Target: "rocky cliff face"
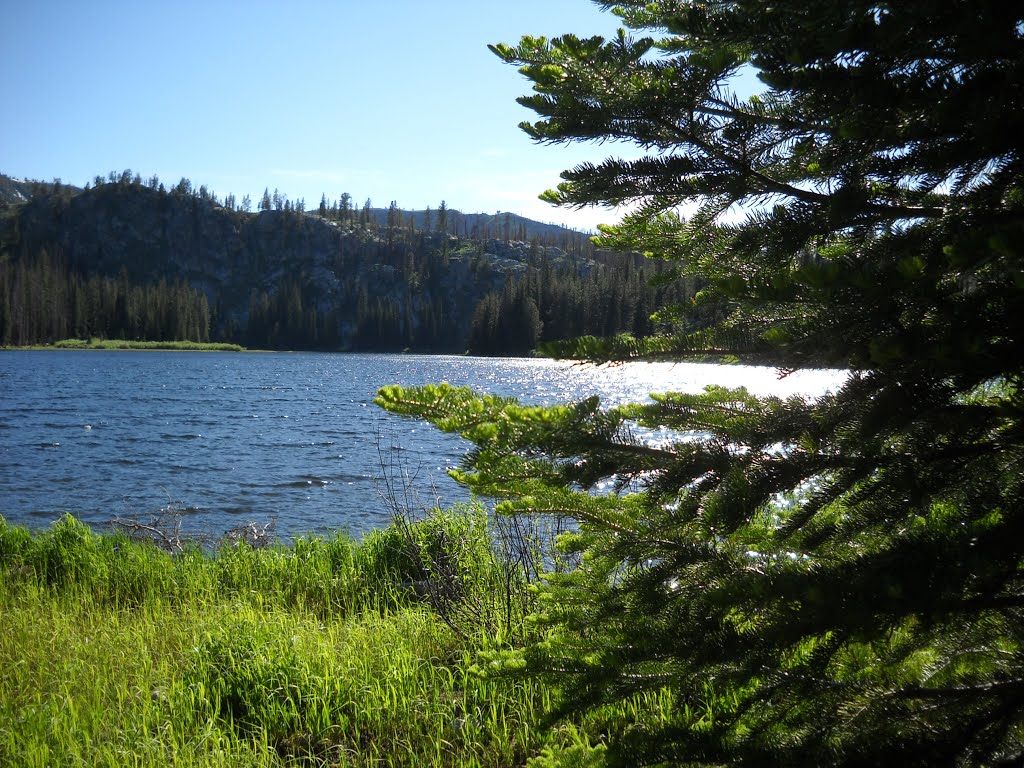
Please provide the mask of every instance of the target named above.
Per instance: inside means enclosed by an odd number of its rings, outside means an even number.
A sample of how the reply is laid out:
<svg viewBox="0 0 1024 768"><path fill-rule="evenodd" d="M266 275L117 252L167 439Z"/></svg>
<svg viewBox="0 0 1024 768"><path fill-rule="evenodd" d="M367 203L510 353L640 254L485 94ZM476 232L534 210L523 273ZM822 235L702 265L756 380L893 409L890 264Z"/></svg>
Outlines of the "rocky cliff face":
<svg viewBox="0 0 1024 768"><path fill-rule="evenodd" d="M170 192L136 183L108 183L86 190L0 178L8 182L0 188L0 260L34 259L44 252L76 274L124 277L136 284L183 280L205 293L213 310L214 336L245 342L259 341L246 336L258 310L268 333L291 324L310 328L323 345L342 348L372 344L374 333L387 335L393 345L419 338L418 346L458 352L467 335L474 306L486 292L498 288L530 260L542 259L587 269L589 263L552 246L416 230L415 224L390 229L375 222L337 221L292 210L265 210L253 214L223 207L214 200L190 193ZM423 330L424 323L433 323L430 334Z"/></svg>

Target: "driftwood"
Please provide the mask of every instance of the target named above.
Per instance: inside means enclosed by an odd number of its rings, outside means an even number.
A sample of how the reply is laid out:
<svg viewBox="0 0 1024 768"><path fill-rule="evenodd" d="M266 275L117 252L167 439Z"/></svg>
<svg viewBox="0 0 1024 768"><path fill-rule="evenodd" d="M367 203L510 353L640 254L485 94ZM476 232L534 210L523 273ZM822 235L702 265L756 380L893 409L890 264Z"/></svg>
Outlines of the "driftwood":
<svg viewBox="0 0 1024 768"><path fill-rule="evenodd" d="M221 544L236 546L243 543L255 549L268 549L275 541L276 518L265 524L251 522L230 529L217 536L209 532L182 532L182 522L189 509L170 503L149 518L117 517L110 521L111 527L123 532L133 541L145 541L173 554L177 554L191 547L209 548Z"/></svg>

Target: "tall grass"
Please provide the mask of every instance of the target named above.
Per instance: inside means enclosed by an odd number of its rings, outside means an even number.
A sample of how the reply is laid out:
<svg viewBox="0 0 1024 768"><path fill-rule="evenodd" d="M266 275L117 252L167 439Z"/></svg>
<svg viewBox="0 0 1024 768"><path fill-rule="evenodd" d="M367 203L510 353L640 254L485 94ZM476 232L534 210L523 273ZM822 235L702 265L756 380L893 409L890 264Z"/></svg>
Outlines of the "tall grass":
<svg viewBox="0 0 1024 768"><path fill-rule="evenodd" d="M460 638L408 588L409 553L392 530L375 533L360 543L344 537L299 539L289 546L258 550L243 545L171 554L119 534L100 536L69 516L37 535L0 522L0 765L218 766L339 765L500 766L522 764L536 746L546 693L531 682L486 680L470 672L478 638Z"/></svg>
<svg viewBox="0 0 1024 768"><path fill-rule="evenodd" d="M481 658L504 652L530 639L526 616L533 606L526 578L495 552L484 511L474 508L434 513L417 523L406 521L357 541L344 536L303 538L264 550L240 544L205 550L195 546L173 554L121 532L100 536L70 516L35 534L0 519L0 766L322 766L601 766L606 738L632 724L679 710L670 694L606 708L587 720L551 725L546 716L555 706L555 694L531 678L488 677L476 671ZM425 580L436 587L440 576L444 601L418 587Z"/></svg>

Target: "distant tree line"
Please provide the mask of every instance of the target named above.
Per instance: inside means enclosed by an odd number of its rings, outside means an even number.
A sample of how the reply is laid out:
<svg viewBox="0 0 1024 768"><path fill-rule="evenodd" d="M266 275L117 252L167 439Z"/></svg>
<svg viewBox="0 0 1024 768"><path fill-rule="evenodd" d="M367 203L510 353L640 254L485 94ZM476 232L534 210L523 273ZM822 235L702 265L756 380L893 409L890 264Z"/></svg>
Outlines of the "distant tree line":
<svg viewBox="0 0 1024 768"><path fill-rule="evenodd" d="M532 264L522 276L507 282L502 290L489 292L475 307L467 346L470 353L484 355L523 355L536 348L540 343L568 339L586 335L608 337L622 333L643 336L668 329L669 322L657 322L651 317L657 306L678 305L692 298L698 288L692 281L680 280L670 281L658 280L658 268L649 264L637 266L627 257L621 257L617 266L601 266L584 275L570 268L555 268L547 261ZM684 321L695 327L707 324L711 318L695 313Z"/></svg>
<svg viewBox="0 0 1024 768"><path fill-rule="evenodd" d="M180 280L169 282L163 280L151 285L132 285L123 269L118 278L95 276L86 277L70 271L61 259L52 257L45 251L33 260L0 261L0 344L8 346L43 344L67 338L111 338L135 340L206 342L210 340L210 309L205 295Z"/></svg>
<svg viewBox="0 0 1024 768"><path fill-rule="evenodd" d="M446 247L434 248L422 240L411 247L396 240L389 247L369 240L339 252L334 267L341 274L349 274L342 296L326 300L317 281L305 273L283 275L272 290L251 290L246 315L239 317L211 308L205 294L179 279L144 285L132 284L124 267L116 278L76 273L62 260L43 251L37 258L0 261L0 344L17 346L91 337L148 340L228 341L265 349L350 349L376 351L464 352L486 355L524 355L541 343L583 335L609 336L626 332L640 337L665 328L650 318L654 307L692 296L696 288L679 280L652 287L658 268L621 258L618 266L597 265L583 275L575 264L556 265L538 256L520 276L507 278L503 288L488 291L467 308L447 292L442 280L449 256ZM495 282L495 270L488 256L474 253L467 268L474 281ZM375 287L355 278L362 260L370 260L381 274ZM699 324L707 320L694 316L689 322Z"/></svg>
<svg viewBox="0 0 1024 768"><path fill-rule="evenodd" d="M303 298L303 289L300 281L292 277L285 277L274 292L253 291L250 297L247 324L244 334L235 337L249 346L266 349L336 349L340 344L339 327L340 311L337 307L321 312L315 302Z"/></svg>
<svg viewBox="0 0 1024 768"><path fill-rule="evenodd" d="M631 258L620 255L616 263L594 265L584 273L575 261L556 265L545 256L536 256L519 276L506 278L503 287L486 291L466 305L446 277L450 258L466 259L466 249L450 252L435 240L420 237L409 241L395 237L391 243L370 239L353 244L349 240L334 262L335 274L345 276L343 297L326 303L317 282L305 274L283 276L274 290L251 293L247 323L227 331L225 340L265 349L336 349L340 346L369 351L469 352L484 355L525 355L542 343L584 335L610 336L625 332L642 337L680 322L699 328L712 320L709 309L679 320L656 322L651 316L657 306L687 304L698 286L685 280L659 281L659 267L648 263L636 265ZM472 250L467 268L473 285L490 285L501 281L490 255ZM356 278L369 263L375 284Z"/></svg>

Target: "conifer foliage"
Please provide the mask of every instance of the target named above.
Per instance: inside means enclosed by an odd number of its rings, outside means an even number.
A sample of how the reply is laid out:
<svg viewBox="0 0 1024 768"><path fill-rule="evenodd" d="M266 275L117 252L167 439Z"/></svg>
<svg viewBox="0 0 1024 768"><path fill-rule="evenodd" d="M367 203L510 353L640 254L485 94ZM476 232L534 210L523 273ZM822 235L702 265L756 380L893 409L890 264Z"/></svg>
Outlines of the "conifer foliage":
<svg viewBox="0 0 1024 768"><path fill-rule="evenodd" d="M838 392L816 399L758 399L741 390L662 395L647 403L605 410L595 401L542 409L446 386L380 391L381 405L465 435L477 445L456 478L519 513L571 515L579 526L560 546L579 555L579 568L549 578L542 641L520 652L528 668L563 685L565 708L636 714L608 717L608 761L624 765L1016 765L1024 761L1024 389L1024 5L936 0L890 3L861 0L694 2L619 2L613 10L627 29L611 39L531 38L492 49L532 81L534 93L519 100L540 117L522 127L540 143L619 139L645 150L639 159L614 158L570 169L547 198L559 205L634 203L637 211L602 232L603 245L644 251L705 285L697 301L728 307L728 316L712 330L640 340L584 340L552 351L601 361L713 352L738 354L788 370L824 365L847 369L850 378ZM635 424L669 428L682 437L668 445L645 445L631 437ZM673 700L656 718L601 706L649 701L654 694ZM736 95L736 77L756 72L760 93ZM598 481L616 479L616 494L595 494Z"/></svg>

